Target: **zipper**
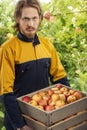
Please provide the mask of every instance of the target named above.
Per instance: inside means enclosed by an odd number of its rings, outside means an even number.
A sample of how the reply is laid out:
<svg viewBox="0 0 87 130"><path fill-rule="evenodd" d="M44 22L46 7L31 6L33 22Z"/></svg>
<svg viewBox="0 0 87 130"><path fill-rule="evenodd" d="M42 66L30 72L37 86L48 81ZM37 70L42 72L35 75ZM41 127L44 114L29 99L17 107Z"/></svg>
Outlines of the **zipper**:
<svg viewBox="0 0 87 130"><path fill-rule="evenodd" d="M35 45L34 46L35 57L36 61L35 59L36 67L36 74L35 75L37 87L39 85L38 82L38 75L37 77L38 71L38 66L37 68L38 64L37 61L37 57Z"/></svg>

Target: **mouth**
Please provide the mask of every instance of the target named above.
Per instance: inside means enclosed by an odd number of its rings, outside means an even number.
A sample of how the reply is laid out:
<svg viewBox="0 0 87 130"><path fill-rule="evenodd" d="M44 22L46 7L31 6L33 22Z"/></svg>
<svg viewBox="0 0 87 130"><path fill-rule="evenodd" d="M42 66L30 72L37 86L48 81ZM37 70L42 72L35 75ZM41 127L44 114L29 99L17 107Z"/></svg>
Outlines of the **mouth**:
<svg viewBox="0 0 87 130"><path fill-rule="evenodd" d="M28 29L25 31L30 32L35 31L31 29Z"/></svg>
<svg viewBox="0 0 87 130"><path fill-rule="evenodd" d="M32 28L26 28L27 31L34 31L36 29Z"/></svg>

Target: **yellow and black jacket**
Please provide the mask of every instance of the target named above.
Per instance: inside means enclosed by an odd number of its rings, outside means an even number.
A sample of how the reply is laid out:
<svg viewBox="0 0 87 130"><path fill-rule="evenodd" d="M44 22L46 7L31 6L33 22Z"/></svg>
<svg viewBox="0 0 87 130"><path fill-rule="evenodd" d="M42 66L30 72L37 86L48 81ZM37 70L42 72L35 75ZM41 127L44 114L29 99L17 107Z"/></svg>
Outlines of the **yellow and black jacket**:
<svg viewBox="0 0 87 130"><path fill-rule="evenodd" d="M22 117L19 115L21 114L17 107L17 105L16 98L25 94L30 93L37 90L47 87L49 84L49 79L52 84L55 83L62 83L66 85L70 85L69 84L66 77L66 73L60 61L58 54L55 49L53 45L51 44L49 40L43 38L36 35L35 35L34 39L29 39L20 33L19 34L3 44L0 49L0 95L3 95L2 98L7 112L9 116L9 121L11 117L12 127L15 128L21 127L24 125ZM12 108L12 104L15 109L13 114ZM14 117L10 116L14 114ZM12 102L14 102L14 106L13 104ZM9 105L6 104L8 103ZM16 115L15 113L16 110Z"/></svg>

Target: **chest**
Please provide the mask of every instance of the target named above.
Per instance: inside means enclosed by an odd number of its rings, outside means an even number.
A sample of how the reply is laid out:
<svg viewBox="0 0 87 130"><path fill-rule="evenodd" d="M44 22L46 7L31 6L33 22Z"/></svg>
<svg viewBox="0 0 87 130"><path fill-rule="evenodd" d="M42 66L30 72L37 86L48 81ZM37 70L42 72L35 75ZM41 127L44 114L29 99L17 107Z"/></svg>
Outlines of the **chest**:
<svg viewBox="0 0 87 130"><path fill-rule="evenodd" d="M43 44L39 44L35 46L34 47L32 43L25 44L24 43L20 44L18 47L17 45L16 52L16 64L18 64L31 61L42 59L47 58L51 58L51 53L49 49Z"/></svg>

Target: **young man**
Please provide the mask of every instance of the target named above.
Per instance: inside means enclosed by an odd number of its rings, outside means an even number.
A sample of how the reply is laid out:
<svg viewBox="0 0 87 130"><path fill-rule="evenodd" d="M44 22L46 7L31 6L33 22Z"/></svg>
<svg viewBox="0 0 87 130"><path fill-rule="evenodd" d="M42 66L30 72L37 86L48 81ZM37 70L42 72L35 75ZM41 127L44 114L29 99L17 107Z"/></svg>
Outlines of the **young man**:
<svg viewBox="0 0 87 130"><path fill-rule="evenodd" d="M32 130L26 124L22 116L21 117L21 112L18 105L16 98L18 97L46 87L49 85L49 79L52 84L57 83L62 83L69 86L68 79L67 81L66 73L61 63L58 55L54 47L50 42L49 40L43 38L38 36L36 33L37 32L41 22L43 18L43 14L40 5L37 0L19 0L16 6L15 13L14 12L15 23L15 27L18 34L8 41L3 44L0 49L0 93L2 96L3 103L5 108L5 124L6 130L17 130L18 128L21 130Z"/></svg>

